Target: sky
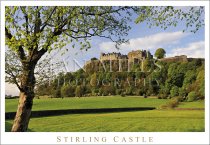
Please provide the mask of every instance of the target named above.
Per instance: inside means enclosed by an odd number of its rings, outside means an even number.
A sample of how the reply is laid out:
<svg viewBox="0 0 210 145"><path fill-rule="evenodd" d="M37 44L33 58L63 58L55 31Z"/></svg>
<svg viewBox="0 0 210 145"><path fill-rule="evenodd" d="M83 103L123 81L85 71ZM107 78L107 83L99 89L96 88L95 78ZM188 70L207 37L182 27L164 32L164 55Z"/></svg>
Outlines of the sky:
<svg viewBox="0 0 210 145"><path fill-rule="evenodd" d="M128 44L122 44L119 50L115 48L114 43L106 39L98 38L92 38L91 43L91 48L87 51L83 50L79 50L79 48L71 48L71 44L66 46L70 51L63 56L62 57L63 61L65 62L67 67L67 71L73 71L80 67L74 66L74 58L78 61L81 66L84 65L85 61L89 60L94 57L98 58L100 57L100 53L104 53L119 52L122 54L126 54L133 50L149 50L153 56L157 48L164 48L166 52L166 57L172 57L178 55L187 55L187 57L200 58L204 58L205 54L204 39L205 41L204 34L204 27L200 28L196 33L188 32L182 32L185 28L185 23L180 21L176 28L172 26L165 30L158 27L154 27L150 28L144 23L139 24L135 24L134 21L136 17L133 17L133 22L130 22L131 30L126 38L130 39Z"/></svg>
<svg viewBox="0 0 210 145"><path fill-rule="evenodd" d="M150 28L145 23L135 24L134 21L136 17L132 16L133 21L129 23L131 29L128 34L127 39L129 39L129 43L121 45L119 50L115 48L113 43L108 40L103 38L93 37L90 42L91 42L91 48L87 51L81 50L77 47L74 48L70 45L65 46L69 51L62 55L57 51L50 54L52 57L52 62L56 62L60 61L64 62L65 66L64 71L69 72L75 71L84 65L85 61L89 60L94 57L98 58L100 57L100 53L104 53L119 52L123 54L127 54L133 50L148 50L154 55L156 48L164 48L166 51L166 57L170 57L178 55L187 55L187 57L200 58L204 58L205 54L205 42L204 33L205 31L203 27L199 29L196 33L188 32L182 32L185 28L185 24L180 21L176 27L169 27L168 29L164 30L158 27L154 27ZM18 89L13 85L6 84L6 94L18 95ZM75 60L79 64L79 65L75 64Z"/></svg>

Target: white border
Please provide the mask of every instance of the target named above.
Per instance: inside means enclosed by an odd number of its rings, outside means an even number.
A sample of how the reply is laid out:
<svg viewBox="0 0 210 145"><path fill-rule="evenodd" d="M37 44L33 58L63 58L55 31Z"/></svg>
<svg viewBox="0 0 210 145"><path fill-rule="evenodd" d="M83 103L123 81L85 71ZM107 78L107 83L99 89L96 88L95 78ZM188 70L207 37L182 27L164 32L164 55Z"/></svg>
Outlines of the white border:
<svg viewBox="0 0 210 145"><path fill-rule="evenodd" d="M65 142L57 143L57 136L70 136L74 137L78 136L82 136L86 137L91 136L101 136L99 137L107 136L107 143L100 142L96 143L92 142L79 144L126 144L121 142L113 142L113 137L118 136L125 137L130 136L153 137L153 143L144 142L128 143L131 144L209 144L209 82L209 1L187 1L183 2L179 1L140 1L93 1L2 1L1 4L1 66L1 126L1 144L61 144L65 144ZM134 132L130 133L126 132L82 132L84 133L76 132L70 132L66 133L62 132L43 132L17 133L5 132L5 98L4 100L5 92L5 60L4 62L5 54L5 30L4 28L5 24L4 19L5 6L12 6L14 5L18 6L23 5L32 6L36 5L40 6L43 5L52 6L56 5L63 6L79 6L83 5L88 6L126 6L124 5L132 6L136 5L141 6L141 5L150 6L154 5L159 6L165 6L169 5L178 6L205 6L205 94L206 98L205 107L205 132L194 132L196 133L188 132L187 133L181 132L150 132ZM67 142L67 144L77 144L74 142Z"/></svg>

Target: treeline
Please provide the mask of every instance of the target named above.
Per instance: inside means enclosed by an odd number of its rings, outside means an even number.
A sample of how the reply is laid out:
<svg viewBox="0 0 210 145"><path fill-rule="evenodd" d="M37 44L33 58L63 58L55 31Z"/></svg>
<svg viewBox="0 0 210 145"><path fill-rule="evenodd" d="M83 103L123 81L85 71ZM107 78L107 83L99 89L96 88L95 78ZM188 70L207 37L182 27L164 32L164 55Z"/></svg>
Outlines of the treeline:
<svg viewBox="0 0 210 145"><path fill-rule="evenodd" d="M75 72L71 73L61 73L49 82L44 82L36 87L36 91L38 95L48 95L52 97L59 97L61 98L66 97L99 96L119 95L124 96L130 95L141 96L156 96L163 99L167 98L178 97L182 100L195 101L193 100L204 99L205 95L204 68L204 61L200 59L194 59L189 62L162 62L155 60L151 59L147 59L141 62L135 63L129 66L124 61L121 65L118 61L113 61L111 65L108 61L103 64L96 60L89 64L84 67L85 70L81 69Z"/></svg>

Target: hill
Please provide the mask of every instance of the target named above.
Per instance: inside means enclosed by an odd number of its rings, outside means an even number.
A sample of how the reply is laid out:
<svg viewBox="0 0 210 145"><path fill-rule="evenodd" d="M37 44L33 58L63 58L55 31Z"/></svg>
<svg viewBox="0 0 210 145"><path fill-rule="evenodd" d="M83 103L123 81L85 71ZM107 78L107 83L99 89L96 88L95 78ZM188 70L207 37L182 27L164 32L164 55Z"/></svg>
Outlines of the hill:
<svg viewBox="0 0 210 145"><path fill-rule="evenodd" d="M157 96L160 98L168 98L175 97L179 96L181 100L186 100L191 101L200 99L204 99L205 94L204 93L204 63L204 59L192 59L194 58L179 59L185 57L183 56L171 58L166 58L157 60L153 58L151 54L148 52L144 54L140 50L137 54L135 51L136 55L132 55L124 56L120 54L114 54L115 56L111 60L105 59L106 54L102 54L103 58L102 56L99 60L95 58L91 59L84 67L84 68L72 73L61 73L53 80L50 81L54 83L52 83L44 82L38 85L36 90L39 95L48 95L52 97L71 97L78 96L76 97L89 96L98 96L119 95L124 96L129 95L146 96ZM123 58L128 57L128 60ZM132 57L133 61L130 61ZM137 57L141 56L141 58Z"/></svg>

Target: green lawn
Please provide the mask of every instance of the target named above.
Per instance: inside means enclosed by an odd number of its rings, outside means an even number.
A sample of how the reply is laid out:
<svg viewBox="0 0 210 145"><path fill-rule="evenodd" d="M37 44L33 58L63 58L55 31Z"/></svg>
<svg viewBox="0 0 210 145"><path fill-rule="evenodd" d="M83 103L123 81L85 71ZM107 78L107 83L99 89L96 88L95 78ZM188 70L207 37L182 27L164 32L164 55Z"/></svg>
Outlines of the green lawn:
<svg viewBox="0 0 210 145"><path fill-rule="evenodd" d="M192 102L181 102L178 107L181 108L205 108L204 105L205 107L205 102L202 100L198 100L200 101Z"/></svg>
<svg viewBox="0 0 210 145"><path fill-rule="evenodd" d="M168 101L163 99L149 98L145 99L141 97L119 97L113 96L115 97L95 97L69 98L59 99L61 98L56 98L50 99L52 98L44 99L34 99L33 108L34 112L36 110L52 110L67 109L96 108L110 108L137 107L158 107ZM6 112L14 112L18 109L17 108L18 99L6 99Z"/></svg>
<svg viewBox="0 0 210 145"><path fill-rule="evenodd" d="M29 126L29 131L42 132L200 132L205 131L205 123L204 110L151 110L147 111L120 112L116 113L106 113L84 114L73 114L58 116L35 118L31 118ZM35 99L34 102L33 110L42 110L80 108L94 108L127 107L157 107L165 103L169 100L150 98L145 99L138 97L102 97L98 98L94 97L88 98L76 98L54 99ZM204 108L204 101L199 101L197 102L184 102L179 105L179 107L184 108ZM16 110L17 100L16 99L12 100L6 100L6 111L8 112ZM12 120L6 120L6 131L10 131L12 122Z"/></svg>
<svg viewBox="0 0 210 145"><path fill-rule="evenodd" d="M140 111L130 112L112 113L90 114L79 114L48 117L38 118L31 118L29 126L29 131L44 132L197 132L204 131L204 111L195 110L191 111L187 111L167 110L163 111L159 110L152 110L150 111ZM6 130L8 131L10 130L12 121L6 121Z"/></svg>

